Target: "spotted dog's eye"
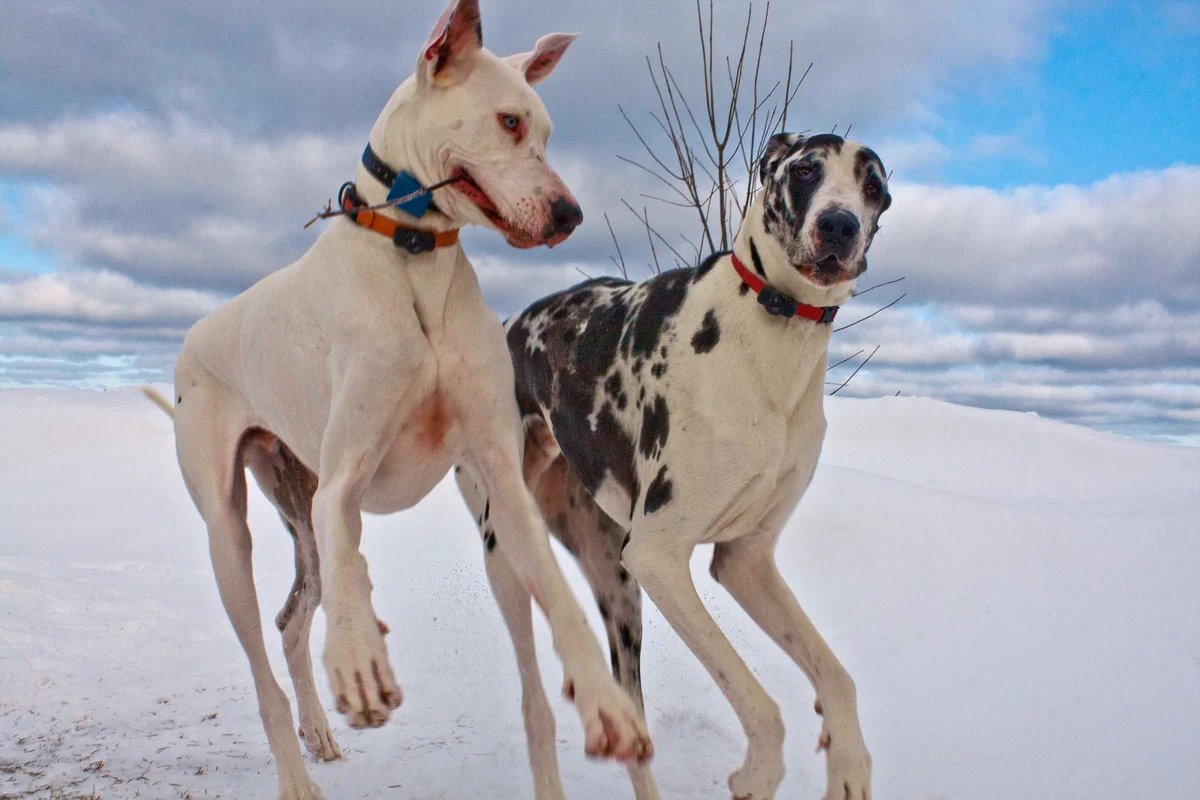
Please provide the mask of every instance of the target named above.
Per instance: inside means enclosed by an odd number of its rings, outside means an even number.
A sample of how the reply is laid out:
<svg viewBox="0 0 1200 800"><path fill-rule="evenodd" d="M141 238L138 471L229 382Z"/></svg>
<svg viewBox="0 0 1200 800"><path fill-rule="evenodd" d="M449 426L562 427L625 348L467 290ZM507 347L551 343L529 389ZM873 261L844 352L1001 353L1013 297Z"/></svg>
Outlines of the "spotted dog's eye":
<svg viewBox="0 0 1200 800"><path fill-rule="evenodd" d="M805 181L813 179L817 174L817 168L812 162L804 161L796 164L792 169L793 174L798 178Z"/></svg>
<svg viewBox="0 0 1200 800"><path fill-rule="evenodd" d="M878 178L872 176L867 179L864 185L864 193L866 197L872 200L878 198L882 191L882 185Z"/></svg>

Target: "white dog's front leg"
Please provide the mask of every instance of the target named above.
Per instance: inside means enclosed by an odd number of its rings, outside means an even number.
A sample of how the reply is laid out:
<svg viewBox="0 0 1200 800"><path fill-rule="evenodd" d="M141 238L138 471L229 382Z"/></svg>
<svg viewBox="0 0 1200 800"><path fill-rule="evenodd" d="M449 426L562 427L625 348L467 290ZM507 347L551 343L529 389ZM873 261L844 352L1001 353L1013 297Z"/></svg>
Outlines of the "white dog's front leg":
<svg viewBox="0 0 1200 800"><path fill-rule="evenodd" d="M585 753L599 757L612 757L624 761L647 761L654 752L644 722L629 696L615 682L583 612L555 561L544 524L524 483L517 446L518 430L514 428L510 437L490 440L473 459L488 491L499 550L525 584L547 618L551 628L554 646L564 665L564 693L575 702L585 729Z"/></svg>
<svg viewBox="0 0 1200 800"><path fill-rule="evenodd" d="M433 367L423 368L418 355L407 366L395 360L382 364L357 364L338 386L323 440L317 490L313 500L313 526L319 554L322 600L328 621L324 660L337 708L354 728L382 726L402 701L402 692L394 677L370 597L372 588L365 557L360 553L362 496L401 427L428 387L434 385Z"/></svg>

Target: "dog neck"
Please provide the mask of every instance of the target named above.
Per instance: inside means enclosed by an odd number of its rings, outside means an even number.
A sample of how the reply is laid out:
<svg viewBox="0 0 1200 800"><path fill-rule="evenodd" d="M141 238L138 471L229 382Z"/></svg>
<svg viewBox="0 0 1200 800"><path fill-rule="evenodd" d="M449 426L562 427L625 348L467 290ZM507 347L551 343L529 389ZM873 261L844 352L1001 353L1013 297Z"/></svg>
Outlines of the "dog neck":
<svg viewBox="0 0 1200 800"><path fill-rule="evenodd" d="M734 241L733 250L744 265L762 278L767 285L789 296L798 302L817 307L840 306L853 296L854 281L846 281L827 287L816 285L805 279L789 260L787 254L772 235L766 231L762 221L764 208L761 195L750 208ZM757 273L760 267L765 275Z"/></svg>
<svg viewBox="0 0 1200 800"><path fill-rule="evenodd" d="M373 125L368 142L378 158L398 173L405 172L414 177L424 186L437 181L420 157L409 128L403 121L411 115L410 107L415 86L415 77L410 77L393 94ZM396 207L390 207L377 212L395 220L402 225L434 231L447 231L461 226L439 211L432 208L418 218ZM368 205L376 205L386 201L390 189L367 170L360 158L355 171L355 188L360 199Z"/></svg>

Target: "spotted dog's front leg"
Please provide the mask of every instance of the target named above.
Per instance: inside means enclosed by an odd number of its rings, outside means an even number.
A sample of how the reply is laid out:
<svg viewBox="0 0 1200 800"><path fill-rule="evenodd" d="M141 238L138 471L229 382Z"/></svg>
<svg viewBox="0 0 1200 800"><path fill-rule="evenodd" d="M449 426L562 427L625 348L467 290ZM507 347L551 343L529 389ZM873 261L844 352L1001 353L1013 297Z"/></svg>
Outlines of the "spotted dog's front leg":
<svg viewBox="0 0 1200 800"><path fill-rule="evenodd" d="M791 487L779 496L755 530L740 538L716 545L710 571L713 576L804 672L816 690L816 712L823 717L817 748L826 752L827 776L826 800L869 800L871 796L871 758L865 745L858 717L855 684L808 617L779 572L774 555L777 540L812 477L816 464L815 453L812 459L781 479L779 484Z"/></svg>
<svg viewBox="0 0 1200 800"><path fill-rule="evenodd" d="M827 775L826 800L870 800L871 758L865 745L858 718L855 684L814 626L779 573L775 560L773 535L765 533L715 546L712 573L754 620L801 668L814 686L817 695L816 710L823 720L817 748L826 751Z"/></svg>
<svg viewBox="0 0 1200 800"><path fill-rule="evenodd" d="M784 774L782 750L784 731L779 708L766 692L703 605L692 579L689 564L693 545L685 541L681 546L678 535L679 525L666 524L649 532L638 531L636 521L631 540L624 550L624 561L670 624L705 667L732 706L742 725L748 740L747 752L741 767L729 776L729 787L737 800L772 800Z"/></svg>

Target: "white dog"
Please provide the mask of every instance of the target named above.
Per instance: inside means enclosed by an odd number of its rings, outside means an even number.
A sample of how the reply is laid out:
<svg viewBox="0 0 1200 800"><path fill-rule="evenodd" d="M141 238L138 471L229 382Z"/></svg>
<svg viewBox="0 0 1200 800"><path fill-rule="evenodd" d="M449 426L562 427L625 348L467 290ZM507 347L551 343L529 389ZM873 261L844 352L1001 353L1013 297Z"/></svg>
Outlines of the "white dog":
<svg viewBox="0 0 1200 800"><path fill-rule="evenodd" d="M519 404L526 423L525 478L552 530L579 560L606 622L614 672L640 704L641 586L712 676L733 706L749 739L745 762L728 780L734 796L746 800L772 799L783 776L781 713L707 612L692 582L688 559L699 543L716 543L711 573L801 668L816 688L818 713L825 715L818 745L827 750L827 800L870 800L870 760L858 723L855 685L784 584L773 557L776 541L814 474L826 427L822 404L827 350L837 305L851 296L882 214L891 203L885 169L873 150L837 137L781 134L771 138L759 169L763 188L748 210L731 253L717 253L696 268L669 271L638 284L602 277L540 300L507 323ZM489 545L494 534L482 510L500 498L470 468L458 472L459 483ZM631 766L638 800L658 797L647 767ZM519 652L532 663L532 628L509 621ZM489 571L494 582L515 582L510 573L498 567ZM500 599L520 590L500 586L495 591ZM531 745L548 735L530 727ZM539 785L554 785L558 777L538 776Z"/></svg>
<svg viewBox="0 0 1200 800"><path fill-rule="evenodd" d="M437 192L427 212L417 203L380 211L360 211L334 221L299 261L269 276L193 327L182 346L175 372L177 452L186 485L208 528L211 554L222 600L250 662L263 722L279 772L281 799L320 797L304 766L287 698L272 675L264 645L251 567L251 537L246 522L246 466L296 537L297 584L278 620L297 697L301 735L309 749L327 760L340 756L313 683L308 641L314 610L321 602L329 616L324 660L338 709L354 727L382 725L402 700L370 599L372 586L360 548L361 512L386 513L410 507L426 495L457 461L469 464L495 498L488 517L522 593L532 593L548 617L571 694L584 723L587 753L630 761L650 758L651 745L636 706L608 673L601 651L555 561L539 513L522 480L522 441L510 359L500 323L483 300L475 273L457 241L457 228L472 223L498 230L515 246L553 245L565 239L583 218L570 193L545 159L551 121L532 87L550 74L574 37L556 33L540 38L534 51L502 60L483 49L478 0L459 0L448 8L419 55L416 74L400 85L375 122L346 207L383 203L393 184L400 192L457 177L461 180ZM553 721L539 684L526 719ZM532 756L553 763L554 750Z"/></svg>

